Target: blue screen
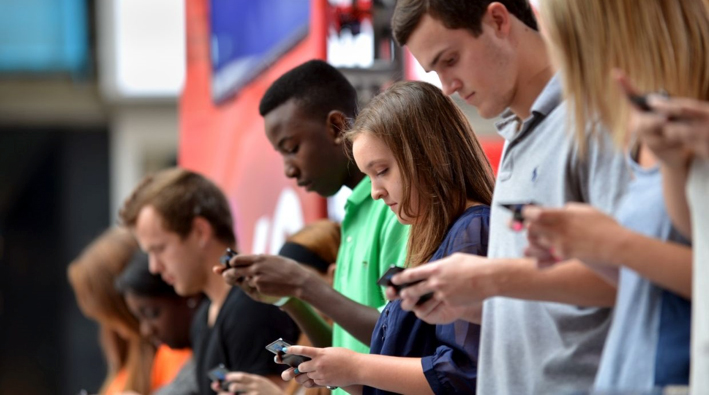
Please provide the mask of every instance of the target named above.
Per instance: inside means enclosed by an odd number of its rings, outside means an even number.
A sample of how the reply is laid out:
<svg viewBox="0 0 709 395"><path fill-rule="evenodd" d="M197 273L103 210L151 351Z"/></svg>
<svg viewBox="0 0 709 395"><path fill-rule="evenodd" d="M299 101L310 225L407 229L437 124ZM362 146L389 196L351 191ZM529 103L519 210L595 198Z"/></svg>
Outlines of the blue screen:
<svg viewBox="0 0 709 395"><path fill-rule="evenodd" d="M212 93L215 101L221 101L233 95L307 35L310 15L310 0L211 0L211 53L213 74L212 81Z"/></svg>
<svg viewBox="0 0 709 395"><path fill-rule="evenodd" d="M64 72L81 73L86 71L89 60L88 37L88 16L86 0L34 0L32 1L0 1L0 72Z"/></svg>

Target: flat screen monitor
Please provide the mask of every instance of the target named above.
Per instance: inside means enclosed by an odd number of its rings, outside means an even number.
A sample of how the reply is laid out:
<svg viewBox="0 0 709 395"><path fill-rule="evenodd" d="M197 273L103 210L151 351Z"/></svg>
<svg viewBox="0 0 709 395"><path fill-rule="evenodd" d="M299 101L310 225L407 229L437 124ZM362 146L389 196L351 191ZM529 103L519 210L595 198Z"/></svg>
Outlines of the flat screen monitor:
<svg viewBox="0 0 709 395"><path fill-rule="evenodd" d="M212 97L217 104L236 94L280 57L308 35L310 16L310 0L210 0L212 80Z"/></svg>

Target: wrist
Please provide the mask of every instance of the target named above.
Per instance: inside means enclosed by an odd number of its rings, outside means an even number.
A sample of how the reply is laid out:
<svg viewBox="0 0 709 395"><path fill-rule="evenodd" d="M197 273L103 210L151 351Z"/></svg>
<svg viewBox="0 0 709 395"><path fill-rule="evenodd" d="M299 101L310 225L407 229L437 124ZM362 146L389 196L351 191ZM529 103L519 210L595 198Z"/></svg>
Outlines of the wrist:
<svg viewBox="0 0 709 395"><path fill-rule="evenodd" d="M485 263L485 273L482 277L482 281L477 284L473 284L474 286L478 285L481 295L481 302L488 298L499 296L503 295L506 284L509 277L505 275L506 271L509 267L509 263L505 260L491 259Z"/></svg>
<svg viewBox="0 0 709 395"><path fill-rule="evenodd" d="M302 269L302 275L298 281L296 281L296 287L293 296L294 297L306 302L312 304L312 295L314 290L318 285L318 280L313 273L308 270Z"/></svg>
<svg viewBox="0 0 709 395"><path fill-rule="evenodd" d="M366 369L370 366L365 359L370 355L351 351L352 355L350 359L352 364L354 368L349 370L351 375L348 380L350 383L360 385L360 384L364 385L363 377L367 377Z"/></svg>
<svg viewBox="0 0 709 395"><path fill-rule="evenodd" d="M621 266L626 261L625 256L626 251L629 251L633 239L634 233L627 229L619 225L617 232L612 232L612 237L608 237L608 242L605 248L598 249L603 252L602 253L600 264L616 266Z"/></svg>

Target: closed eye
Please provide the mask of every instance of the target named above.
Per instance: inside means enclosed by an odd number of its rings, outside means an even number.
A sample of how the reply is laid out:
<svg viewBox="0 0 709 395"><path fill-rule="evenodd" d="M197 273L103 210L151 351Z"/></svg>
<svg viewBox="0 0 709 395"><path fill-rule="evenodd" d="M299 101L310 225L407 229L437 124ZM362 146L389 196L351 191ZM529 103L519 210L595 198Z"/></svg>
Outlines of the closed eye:
<svg viewBox="0 0 709 395"><path fill-rule="evenodd" d="M384 169L376 173L376 176L380 176L385 174L387 173L389 169L387 168Z"/></svg>

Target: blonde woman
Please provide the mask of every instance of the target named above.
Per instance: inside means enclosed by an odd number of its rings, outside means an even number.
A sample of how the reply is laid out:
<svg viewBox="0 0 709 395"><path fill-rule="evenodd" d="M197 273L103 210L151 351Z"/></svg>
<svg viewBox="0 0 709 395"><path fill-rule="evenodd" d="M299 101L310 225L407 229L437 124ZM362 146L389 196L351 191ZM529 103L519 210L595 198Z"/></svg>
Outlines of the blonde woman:
<svg viewBox="0 0 709 395"><path fill-rule="evenodd" d="M602 133L602 126L610 130L619 146L626 150L634 178L614 219L585 205L568 205L563 209L526 208L523 213L528 222L529 254L545 264L561 259L578 258L597 270L610 282L619 285L613 322L604 349L595 384L596 389L648 391L656 387L688 383L692 269L689 242L673 227L667 212L662 190L663 175L656 156L648 147L648 135L632 134L644 105L636 98L628 101L628 95L665 90L668 94L705 99L709 97L709 69L707 62L709 39L709 20L703 3L695 0L662 1L606 0L543 0L540 5L541 20L554 61L562 73L565 94L574 113L577 141L582 142L587 125L595 125L596 133Z"/></svg>

